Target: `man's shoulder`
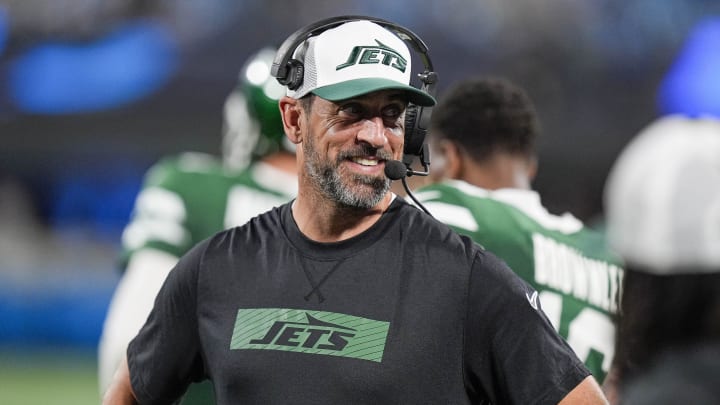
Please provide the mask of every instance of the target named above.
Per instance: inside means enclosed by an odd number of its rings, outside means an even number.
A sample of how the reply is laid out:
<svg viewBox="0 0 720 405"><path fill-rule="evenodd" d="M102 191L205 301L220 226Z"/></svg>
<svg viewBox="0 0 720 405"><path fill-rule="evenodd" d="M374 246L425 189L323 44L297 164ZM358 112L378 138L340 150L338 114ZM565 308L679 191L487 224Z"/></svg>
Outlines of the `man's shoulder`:
<svg viewBox="0 0 720 405"><path fill-rule="evenodd" d="M435 206L460 207L471 211L475 210L491 208L497 210L507 210L511 209L509 204L495 197L492 191L461 181L455 180L449 180L432 184L420 188L415 194L419 201Z"/></svg>
<svg viewBox="0 0 720 405"><path fill-rule="evenodd" d="M456 199L468 194L467 192L463 190L461 186L464 184L470 185L466 183L457 181L447 180L426 185L416 190L415 194L418 199L430 201L433 200L439 200ZM476 188L478 192L483 189Z"/></svg>
<svg viewBox="0 0 720 405"><path fill-rule="evenodd" d="M228 227L228 228L218 232L218 234L232 234L236 237L241 234L249 235L258 234L275 234L279 232L283 232L284 221L288 214L283 210L290 210L291 202L287 202L271 207L266 211L258 213L243 223L235 226ZM250 238L255 236L246 236Z"/></svg>
<svg viewBox="0 0 720 405"><path fill-rule="evenodd" d="M220 247L225 248L229 243L238 248L246 249L255 253L262 250L266 250L270 246L285 241L283 225L283 210L290 209L290 203L286 203L270 209L253 217L241 225L230 227L226 229L220 230L205 240L211 250Z"/></svg>
<svg viewBox="0 0 720 405"><path fill-rule="evenodd" d="M435 218L464 234L471 234L488 232L492 229L501 230L515 228L517 219L517 209L506 203L494 199L489 191L463 182L454 181L438 183L421 188L416 194L418 199Z"/></svg>
<svg viewBox="0 0 720 405"><path fill-rule="evenodd" d="M399 210L403 211L400 216L403 219L400 226L407 229L414 235L422 240L424 244L435 245L439 248L448 249L458 249L466 251L470 254L475 250L485 250L482 246L471 238L461 233L434 215L429 215L425 212L402 198L397 205Z"/></svg>

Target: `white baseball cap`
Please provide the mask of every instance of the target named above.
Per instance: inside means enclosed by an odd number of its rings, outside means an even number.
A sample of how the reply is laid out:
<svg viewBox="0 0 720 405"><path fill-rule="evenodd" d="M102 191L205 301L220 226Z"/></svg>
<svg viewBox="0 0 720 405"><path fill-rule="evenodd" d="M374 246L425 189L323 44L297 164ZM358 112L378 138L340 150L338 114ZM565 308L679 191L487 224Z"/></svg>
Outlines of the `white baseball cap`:
<svg viewBox="0 0 720 405"><path fill-rule="evenodd" d="M304 76L301 86L295 90L287 89L287 95L294 98L299 98L311 92L329 101L338 101L385 89L400 89L407 93L409 101L420 106L432 106L437 102L431 95L410 85L411 75L411 54L405 42L390 31L375 23L364 20L358 20L345 23L310 38L295 51L294 59L303 60Z"/></svg>
<svg viewBox="0 0 720 405"><path fill-rule="evenodd" d="M628 264L638 265L645 271L660 275L720 272L720 120L706 117L698 118L672 115L658 119L639 133L625 148L611 170L605 189L605 204L609 242Z"/></svg>

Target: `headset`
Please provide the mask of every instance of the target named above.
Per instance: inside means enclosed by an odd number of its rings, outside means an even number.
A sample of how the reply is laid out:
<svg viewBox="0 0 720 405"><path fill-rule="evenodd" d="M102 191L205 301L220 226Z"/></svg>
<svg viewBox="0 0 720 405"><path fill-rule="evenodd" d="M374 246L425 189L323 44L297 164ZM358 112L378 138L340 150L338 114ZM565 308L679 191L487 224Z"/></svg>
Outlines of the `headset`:
<svg viewBox="0 0 720 405"><path fill-rule="evenodd" d="M298 47L309 38L330 29L351 21L364 20L375 23L392 32L419 53L424 65L424 72L417 74L423 86L419 89L433 96L438 77L433 68L426 44L415 34L406 28L386 20L374 17L349 15L329 18L308 25L298 30L288 37L279 48L271 68L271 75L277 78L278 82L292 90L297 89L302 84L304 73L303 62L293 58L293 54ZM419 106L411 103L406 107L403 159L408 171L406 175L421 175L425 176L429 174L429 150L425 142L426 133L430 123L432 108ZM425 171L415 171L410 169L415 157L418 157Z"/></svg>

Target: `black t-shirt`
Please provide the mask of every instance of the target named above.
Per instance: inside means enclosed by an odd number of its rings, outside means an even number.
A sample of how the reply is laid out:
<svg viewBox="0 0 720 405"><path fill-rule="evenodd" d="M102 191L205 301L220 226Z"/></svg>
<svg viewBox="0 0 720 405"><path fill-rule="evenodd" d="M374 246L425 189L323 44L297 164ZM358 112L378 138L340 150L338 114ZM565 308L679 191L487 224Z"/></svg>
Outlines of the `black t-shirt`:
<svg viewBox="0 0 720 405"><path fill-rule="evenodd" d="M196 246L181 259L161 289L147 323L127 349L132 385L140 403L169 403L182 394L189 382L210 378L218 404L329 404L352 403L393 404L466 404L491 402L497 404L555 404L589 374L538 307L532 289L494 255L398 198L372 228L353 238L335 243L317 243L303 236L294 221L289 203L253 219L248 224L220 233Z"/></svg>

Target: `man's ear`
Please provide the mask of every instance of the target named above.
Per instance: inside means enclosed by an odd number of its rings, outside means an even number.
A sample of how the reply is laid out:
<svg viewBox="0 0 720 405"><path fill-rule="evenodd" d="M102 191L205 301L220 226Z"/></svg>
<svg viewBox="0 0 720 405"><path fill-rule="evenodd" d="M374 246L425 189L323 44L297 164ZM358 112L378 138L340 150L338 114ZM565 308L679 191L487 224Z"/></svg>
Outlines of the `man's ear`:
<svg viewBox="0 0 720 405"><path fill-rule="evenodd" d="M302 142L302 133L301 126L304 122L304 119L302 118L303 110L298 100L284 95L279 101L279 106L285 134L293 144L298 144Z"/></svg>

